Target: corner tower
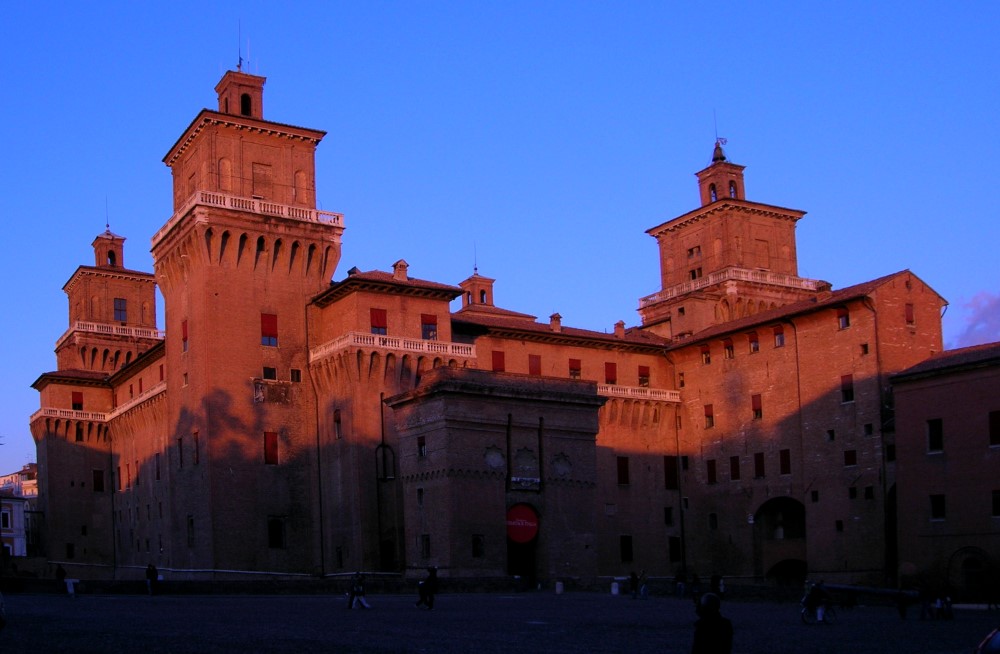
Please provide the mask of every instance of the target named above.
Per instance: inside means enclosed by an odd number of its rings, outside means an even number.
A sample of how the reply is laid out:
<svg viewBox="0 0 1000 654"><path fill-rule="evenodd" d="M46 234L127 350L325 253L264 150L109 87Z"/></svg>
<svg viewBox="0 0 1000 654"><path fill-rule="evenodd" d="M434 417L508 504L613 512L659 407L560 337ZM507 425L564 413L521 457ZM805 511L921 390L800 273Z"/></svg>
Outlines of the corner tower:
<svg viewBox="0 0 1000 654"><path fill-rule="evenodd" d="M155 273L164 297L168 378L168 420L173 430L169 457L180 492L173 507L175 524L187 526L174 536L175 565L182 568L311 572L315 551L310 527L316 520L314 499L308 480L314 479L315 411L305 378L308 368L306 303L329 284L340 257L342 215L316 210L315 151L325 132L266 120L263 115L264 77L229 70L216 86L219 110L202 109L163 159L173 175L173 214L152 240Z"/></svg>
<svg viewBox="0 0 1000 654"><path fill-rule="evenodd" d="M798 277L795 232L796 223L806 212L746 200L743 166L729 162L722 148L723 141L716 140L711 165L697 173L701 207L648 230L659 243L661 290L640 300L639 310L644 328L666 338L682 338L712 326L812 296L818 291L829 288L828 283Z"/></svg>

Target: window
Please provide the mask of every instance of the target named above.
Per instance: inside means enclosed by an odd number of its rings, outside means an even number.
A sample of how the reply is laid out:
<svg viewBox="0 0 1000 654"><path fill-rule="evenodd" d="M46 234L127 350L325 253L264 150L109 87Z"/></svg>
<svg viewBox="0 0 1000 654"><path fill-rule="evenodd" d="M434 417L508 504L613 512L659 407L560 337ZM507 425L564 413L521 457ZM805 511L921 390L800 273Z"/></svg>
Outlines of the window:
<svg viewBox="0 0 1000 654"><path fill-rule="evenodd" d="M810 493L811 502L816 504L819 500L819 491L817 490L812 490Z"/></svg>
<svg viewBox="0 0 1000 654"><path fill-rule="evenodd" d="M285 518L272 516L267 519L268 547L274 549L284 549L286 546L285 531Z"/></svg>
<svg viewBox="0 0 1000 654"><path fill-rule="evenodd" d="M617 382L617 367L616 363L612 362L605 362L605 383L609 385L615 385Z"/></svg>
<svg viewBox="0 0 1000 654"><path fill-rule="evenodd" d="M864 500L874 500L874 487L869 485L864 488Z"/></svg>
<svg viewBox="0 0 1000 654"><path fill-rule="evenodd" d="M650 384L650 371L649 366L644 366L640 365L638 368L638 382L640 387L648 387Z"/></svg>
<svg viewBox="0 0 1000 654"><path fill-rule="evenodd" d="M114 320L118 322L127 322L127 301L123 298L114 298L113 302L114 310Z"/></svg>
<svg viewBox="0 0 1000 654"><path fill-rule="evenodd" d="M92 484L93 492L104 492L105 488L104 478L104 474L103 470L92 470Z"/></svg>
<svg viewBox="0 0 1000 654"><path fill-rule="evenodd" d="M865 423L863 426L863 434L866 436L873 436L873 423Z"/></svg>
<svg viewBox="0 0 1000 654"><path fill-rule="evenodd" d="M712 459L706 460L706 478L708 484L713 484L717 483L716 460Z"/></svg>
<svg viewBox="0 0 1000 654"><path fill-rule="evenodd" d="M730 198L737 198L737 187L735 181L729 181L729 194Z"/></svg>
<svg viewBox="0 0 1000 654"><path fill-rule="evenodd" d="M681 463L681 470L686 471L688 470L689 466L689 458L687 455L683 455L680 459Z"/></svg>
<svg viewBox="0 0 1000 654"><path fill-rule="evenodd" d="M618 485L627 485L630 483L629 472L629 457L621 456L617 456L617 481Z"/></svg>
<svg viewBox="0 0 1000 654"><path fill-rule="evenodd" d="M187 320L183 320L181 324L182 338L182 352L188 352L188 324Z"/></svg>
<svg viewBox="0 0 1000 654"><path fill-rule="evenodd" d="M75 442L84 442L84 428L83 423L77 421L75 428Z"/></svg>
<svg viewBox="0 0 1000 654"><path fill-rule="evenodd" d="M687 249L687 254L688 258L693 258L701 256L701 250L700 246L695 246Z"/></svg>
<svg viewBox="0 0 1000 654"><path fill-rule="evenodd" d="M827 438L828 442L834 442L836 437L835 430L833 429L828 429L826 433L827 433Z"/></svg>
<svg viewBox="0 0 1000 654"><path fill-rule="evenodd" d="M710 201L715 202L718 198L717 194L717 190L715 184L711 184L709 188Z"/></svg>
<svg viewBox="0 0 1000 654"><path fill-rule="evenodd" d="M685 377L683 372L678 372L677 380L677 384L678 388L684 388L685 386Z"/></svg>
<svg viewBox="0 0 1000 654"><path fill-rule="evenodd" d="M689 270L689 280L697 280L703 276L702 268L698 267L693 269Z"/></svg>
<svg viewBox="0 0 1000 654"><path fill-rule="evenodd" d="M853 499L852 500L857 498L857 488L852 486L848 488L848 495L849 499Z"/></svg>
<svg viewBox="0 0 1000 654"><path fill-rule="evenodd" d="M472 558L485 558L485 536L480 534L474 534L472 537Z"/></svg>
<svg viewBox="0 0 1000 654"><path fill-rule="evenodd" d="M529 354L528 359L528 367L530 375L541 376L541 356L534 354Z"/></svg>
<svg viewBox="0 0 1000 654"><path fill-rule="evenodd" d="M264 431L264 461L265 465L278 465L278 434L275 432Z"/></svg>
<svg viewBox="0 0 1000 654"><path fill-rule="evenodd" d="M72 394L72 410L77 411L83 411L83 393L75 391Z"/></svg>
<svg viewBox="0 0 1000 654"><path fill-rule="evenodd" d="M716 512L711 512L708 516L708 526L710 530L718 530L718 516Z"/></svg>
<svg viewBox="0 0 1000 654"><path fill-rule="evenodd" d="M663 458L665 489L670 490L675 490L679 489L679 484L678 461L676 456L665 455Z"/></svg>
<svg viewBox="0 0 1000 654"><path fill-rule="evenodd" d="M939 452L943 451L943 422L941 418L927 419L927 452Z"/></svg>
<svg viewBox="0 0 1000 654"><path fill-rule="evenodd" d="M842 307L837 309L837 320L838 328L842 330L850 326L850 320L849 313L847 309Z"/></svg>
<svg viewBox="0 0 1000 654"><path fill-rule="evenodd" d="M682 543L680 538L676 536L672 536L668 538L668 551L669 561L672 563L676 563L682 560Z"/></svg>
<svg viewBox="0 0 1000 654"><path fill-rule="evenodd" d="M841 403L849 403L854 402L855 396L854 397L853 375L843 375L841 378Z"/></svg>
<svg viewBox="0 0 1000 654"><path fill-rule="evenodd" d="M724 353L724 359L734 359L734 347L733 343L731 339L724 339L723 343Z"/></svg>
<svg viewBox="0 0 1000 654"><path fill-rule="evenodd" d="M495 372L505 372L505 359L503 351L498 351L494 350L492 353L492 370Z"/></svg>
<svg viewBox="0 0 1000 654"><path fill-rule="evenodd" d="M420 548L421 556L424 560L430 558L431 554L431 543L429 534L421 534L420 539Z"/></svg>
<svg viewBox="0 0 1000 654"><path fill-rule="evenodd" d="M418 507L422 507L424 504L424 500L425 490L421 487L416 488L416 500Z"/></svg>
<svg viewBox="0 0 1000 654"><path fill-rule="evenodd" d="M262 377L266 380L277 380L277 373L276 368L270 367L264 367Z"/></svg>
<svg viewBox="0 0 1000 654"><path fill-rule="evenodd" d="M992 490L992 511L991 513L992 517L1000 517L1000 490Z"/></svg>
<svg viewBox="0 0 1000 654"><path fill-rule="evenodd" d="M779 348L784 347L785 343L784 331L782 326L777 326L773 328L774 343L774 347Z"/></svg>
<svg viewBox="0 0 1000 654"><path fill-rule="evenodd" d="M421 332L423 340L432 340L436 341L438 339L437 322L437 316L432 314L421 314Z"/></svg>
<svg viewBox="0 0 1000 654"><path fill-rule="evenodd" d="M752 412L752 416L754 420L758 420L762 419L762 398L760 394L755 394L751 396Z"/></svg>
<svg viewBox="0 0 1000 654"><path fill-rule="evenodd" d="M1000 446L1000 411L991 411L989 414L988 424L989 434L989 442L990 446Z"/></svg>
<svg viewBox="0 0 1000 654"><path fill-rule="evenodd" d="M704 406L705 429L712 428L715 426L714 416L713 404L708 404Z"/></svg>
<svg viewBox="0 0 1000 654"><path fill-rule="evenodd" d="M867 356L869 353L869 347L868 343L862 343L860 346L860 352L862 356Z"/></svg>
<svg viewBox="0 0 1000 654"><path fill-rule="evenodd" d="M783 449L779 451L779 474L784 475L791 474L791 470L790 449Z"/></svg>
<svg viewBox="0 0 1000 654"><path fill-rule="evenodd" d="M852 449L853 450L844 450L844 466L854 466L858 465L857 458L857 451Z"/></svg>
<svg viewBox="0 0 1000 654"><path fill-rule="evenodd" d="M740 463L740 456L730 456L730 477L732 481L736 481L740 480L741 476Z"/></svg>
<svg viewBox="0 0 1000 654"><path fill-rule="evenodd" d="M569 377L572 379L580 379L582 375L581 370L581 359L569 359Z"/></svg>
<svg viewBox="0 0 1000 654"><path fill-rule="evenodd" d="M374 308L370 308L370 330L372 334L379 335L387 335L387 311L384 309Z"/></svg>
<svg viewBox="0 0 1000 654"><path fill-rule="evenodd" d="M943 494L934 494L930 496L930 505L931 515L930 513L931 520L944 520L946 516L945 495Z"/></svg>
<svg viewBox="0 0 1000 654"><path fill-rule="evenodd" d="M187 545L189 548L193 548L195 544L195 528L194 519L193 515L188 514L186 523L187 539Z"/></svg>
<svg viewBox="0 0 1000 654"><path fill-rule="evenodd" d="M842 520L836 520L835 523L835 531L841 534L844 530L844 524Z"/></svg>
<svg viewBox="0 0 1000 654"><path fill-rule="evenodd" d="M673 507L664 507L664 525L670 526L674 524Z"/></svg>
<svg viewBox="0 0 1000 654"><path fill-rule="evenodd" d="M620 555L622 563L628 563L633 561L633 544L631 535L620 535Z"/></svg>
<svg viewBox="0 0 1000 654"><path fill-rule="evenodd" d="M702 345L700 349L702 364L707 365L711 363L711 358L710 347L707 345Z"/></svg>
<svg viewBox="0 0 1000 654"><path fill-rule="evenodd" d="M301 370L292 368L290 371L290 381L294 383L301 383L302 378L301 377Z"/></svg>
<svg viewBox="0 0 1000 654"><path fill-rule="evenodd" d="M750 354L759 352L759 341L757 332L753 331L748 333L748 344Z"/></svg>
<svg viewBox="0 0 1000 654"><path fill-rule="evenodd" d="M261 313L261 343L263 346L278 347L278 342L277 316L274 314L269 314Z"/></svg>
<svg viewBox="0 0 1000 654"><path fill-rule="evenodd" d="M906 303L904 307L905 320L907 325L914 325L915 321L914 309L914 305L911 303Z"/></svg>
<svg viewBox="0 0 1000 654"><path fill-rule="evenodd" d="M426 440L424 436L417 436L417 451L418 457L424 457L427 455Z"/></svg>
<svg viewBox="0 0 1000 654"><path fill-rule="evenodd" d="M896 461L896 449L894 443L888 443L885 447L885 451L886 461L891 462Z"/></svg>

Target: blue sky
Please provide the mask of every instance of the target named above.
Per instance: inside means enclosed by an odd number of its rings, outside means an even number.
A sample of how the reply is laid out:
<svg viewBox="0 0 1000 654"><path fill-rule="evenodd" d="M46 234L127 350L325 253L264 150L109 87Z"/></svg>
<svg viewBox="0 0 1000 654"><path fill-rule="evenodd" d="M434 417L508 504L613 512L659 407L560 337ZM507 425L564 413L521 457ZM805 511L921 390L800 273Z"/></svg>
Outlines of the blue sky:
<svg viewBox="0 0 1000 654"><path fill-rule="evenodd" d="M8 242L0 267L10 311L3 325L3 388L0 394L0 474L35 459L27 418L40 406L31 382L55 366L54 343L69 325L64 284L79 264L92 264L91 240L106 227L127 238L125 266L151 272L150 237L171 215L171 178L161 159L201 107L215 108L214 85L242 52L248 71L266 76L264 118L328 131L317 155L319 207L346 214L343 254L336 280L351 267L385 269L405 257L413 277L457 284L478 264L480 273L496 279L495 302L545 319L558 310L565 325L610 331L617 320L636 325L638 298L659 290L656 246L645 230L698 206L695 173L709 163L715 134L728 138L728 158L746 166L747 199L808 211L798 226L799 273L844 287L909 267L950 302L943 323L949 347L1000 340L1000 294L994 251L1000 239L999 219L986 201L996 195L1000 94L1000 2L808 3L528 2L247 2L11 3L5 7L0 53L2 67L0 191Z"/></svg>

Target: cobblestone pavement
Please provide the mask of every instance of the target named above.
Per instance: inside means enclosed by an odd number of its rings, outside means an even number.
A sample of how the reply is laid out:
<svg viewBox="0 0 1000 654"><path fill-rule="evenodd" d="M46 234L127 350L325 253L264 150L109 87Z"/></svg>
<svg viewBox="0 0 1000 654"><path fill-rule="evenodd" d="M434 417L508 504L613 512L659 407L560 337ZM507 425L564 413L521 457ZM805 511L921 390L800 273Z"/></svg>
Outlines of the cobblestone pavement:
<svg viewBox="0 0 1000 654"><path fill-rule="evenodd" d="M415 597L399 595L368 595L373 610L347 610L343 596L169 596L83 595L75 599L57 595L6 595L8 625L0 634L0 652L139 652L143 654L166 652L488 652L689 652L694 618L691 601L654 597L645 601L607 594L534 592L519 594L441 594L433 611L415 608ZM952 622L902 621L891 606L863 606L841 611L837 625L801 625L796 604L726 601L722 612L735 623L735 653L804 654L825 652L874 653L968 654L985 634L1000 623L1000 613L958 609Z"/></svg>

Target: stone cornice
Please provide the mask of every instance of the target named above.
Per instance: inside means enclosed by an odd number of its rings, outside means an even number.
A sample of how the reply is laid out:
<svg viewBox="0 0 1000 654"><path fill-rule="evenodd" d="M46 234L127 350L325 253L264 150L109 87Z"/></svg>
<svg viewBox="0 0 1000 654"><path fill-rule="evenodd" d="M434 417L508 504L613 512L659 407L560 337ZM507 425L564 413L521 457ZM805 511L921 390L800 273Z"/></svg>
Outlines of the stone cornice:
<svg viewBox="0 0 1000 654"><path fill-rule="evenodd" d="M727 198L687 213L647 230L646 233L658 238L662 233L671 232L686 226L708 218L713 215L729 211L735 211L750 214L767 216L794 222L802 218L806 212L798 210L735 199Z"/></svg>
<svg viewBox="0 0 1000 654"><path fill-rule="evenodd" d="M111 279L119 279L133 281L137 281L155 284L154 274L122 268L87 266L79 266L67 282L63 285L63 290L68 294L83 276L103 277Z"/></svg>

